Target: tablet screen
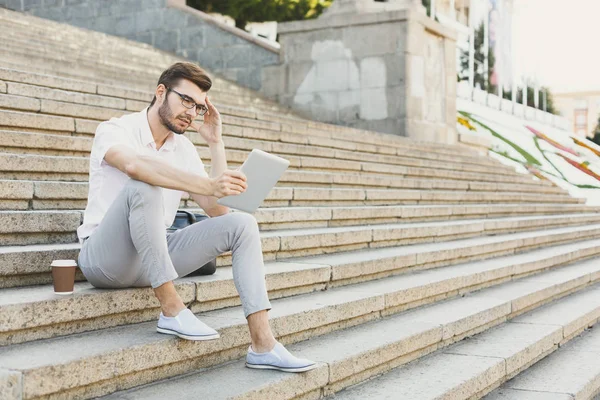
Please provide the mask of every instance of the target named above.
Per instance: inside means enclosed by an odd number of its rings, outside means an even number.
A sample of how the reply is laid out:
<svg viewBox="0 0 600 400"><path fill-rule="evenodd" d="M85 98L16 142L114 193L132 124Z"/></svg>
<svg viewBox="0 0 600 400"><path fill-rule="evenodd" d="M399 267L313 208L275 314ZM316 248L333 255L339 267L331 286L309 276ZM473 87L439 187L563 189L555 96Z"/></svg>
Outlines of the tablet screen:
<svg viewBox="0 0 600 400"><path fill-rule="evenodd" d="M247 188L245 192L241 194L232 196L228 196L218 199L217 203L226 206L243 211L251 213L256 210L268 195L290 164L289 160L274 155L254 148L240 169L247 176Z"/></svg>

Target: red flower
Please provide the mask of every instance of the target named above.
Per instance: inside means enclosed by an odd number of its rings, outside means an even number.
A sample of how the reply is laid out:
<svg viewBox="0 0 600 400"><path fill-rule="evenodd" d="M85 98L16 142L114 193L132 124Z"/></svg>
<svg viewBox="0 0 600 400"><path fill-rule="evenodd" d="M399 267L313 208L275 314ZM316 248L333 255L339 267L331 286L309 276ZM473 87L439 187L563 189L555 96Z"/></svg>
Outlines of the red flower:
<svg viewBox="0 0 600 400"><path fill-rule="evenodd" d="M575 151L551 139L544 134L529 126L526 126L527 130L528 129L538 137L542 139L559 149L574 155L579 156Z"/></svg>

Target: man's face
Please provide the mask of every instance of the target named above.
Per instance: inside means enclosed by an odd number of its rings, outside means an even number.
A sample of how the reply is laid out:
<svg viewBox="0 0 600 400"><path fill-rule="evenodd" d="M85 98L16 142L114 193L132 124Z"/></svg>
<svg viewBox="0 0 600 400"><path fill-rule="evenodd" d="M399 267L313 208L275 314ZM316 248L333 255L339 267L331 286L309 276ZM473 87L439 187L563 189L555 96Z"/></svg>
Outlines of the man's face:
<svg viewBox="0 0 600 400"><path fill-rule="evenodd" d="M165 97L163 102L158 109L158 114L163 125L176 134L183 134L197 115L196 108L194 107L190 109L186 108L182 103L182 97L178 94L181 94L187 101L206 106L206 93L190 81L182 79L168 91L165 91Z"/></svg>

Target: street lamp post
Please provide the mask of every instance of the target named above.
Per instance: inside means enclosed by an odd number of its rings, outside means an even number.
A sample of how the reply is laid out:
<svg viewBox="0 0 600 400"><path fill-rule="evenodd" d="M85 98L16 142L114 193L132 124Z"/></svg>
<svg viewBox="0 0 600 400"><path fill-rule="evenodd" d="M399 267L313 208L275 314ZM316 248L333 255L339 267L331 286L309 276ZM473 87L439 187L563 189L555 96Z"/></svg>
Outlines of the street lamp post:
<svg viewBox="0 0 600 400"><path fill-rule="evenodd" d="M473 10L473 0L469 0L469 11L468 22L470 38L469 39L469 85L472 89L474 87L475 65L474 61L476 60L474 56L475 52L475 32L473 26L474 21Z"/></svg>
<svg viewBox="0 0 600 400"><path fill-rule="evenodd" d="M547 92L546 90L542 90L543 100L543 108L546 113L547 111Z"/></svg>
<svg viewBox="0 0 600 400"><path fill-rule="evenodd" d="M488 89L489 71L489 62L488 58L489 50L489 8L486 4L486 12L484 18L484 39L483 43L484 61L484 74L483 72L484 80L483 86L486 91Z"/></svg>

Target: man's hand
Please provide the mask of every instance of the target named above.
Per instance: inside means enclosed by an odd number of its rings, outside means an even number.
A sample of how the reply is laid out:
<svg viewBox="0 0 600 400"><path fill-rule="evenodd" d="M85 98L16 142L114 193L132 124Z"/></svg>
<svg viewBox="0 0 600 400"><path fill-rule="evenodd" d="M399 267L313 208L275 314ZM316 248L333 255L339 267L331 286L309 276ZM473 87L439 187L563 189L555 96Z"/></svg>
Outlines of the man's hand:
<svg viewBox="0 0 600 400"><path fill-rule="evenodd" d="M210 146L222 143L222 123L219 111L216 108L209 100L208 96L206 96L206 103L208 110L204 116L204 122L202 125L192 122L191 127L196 130L207 143Z"/></svg>
<svg viewBox="0 0 600 400"><path fill-rule="evenodd" d="M237 195L242 193L247 189L246 176L241 171L231 170L225 170L219 177L212 179L213 191L213 196L219 198L231 195Z"/></svg>

